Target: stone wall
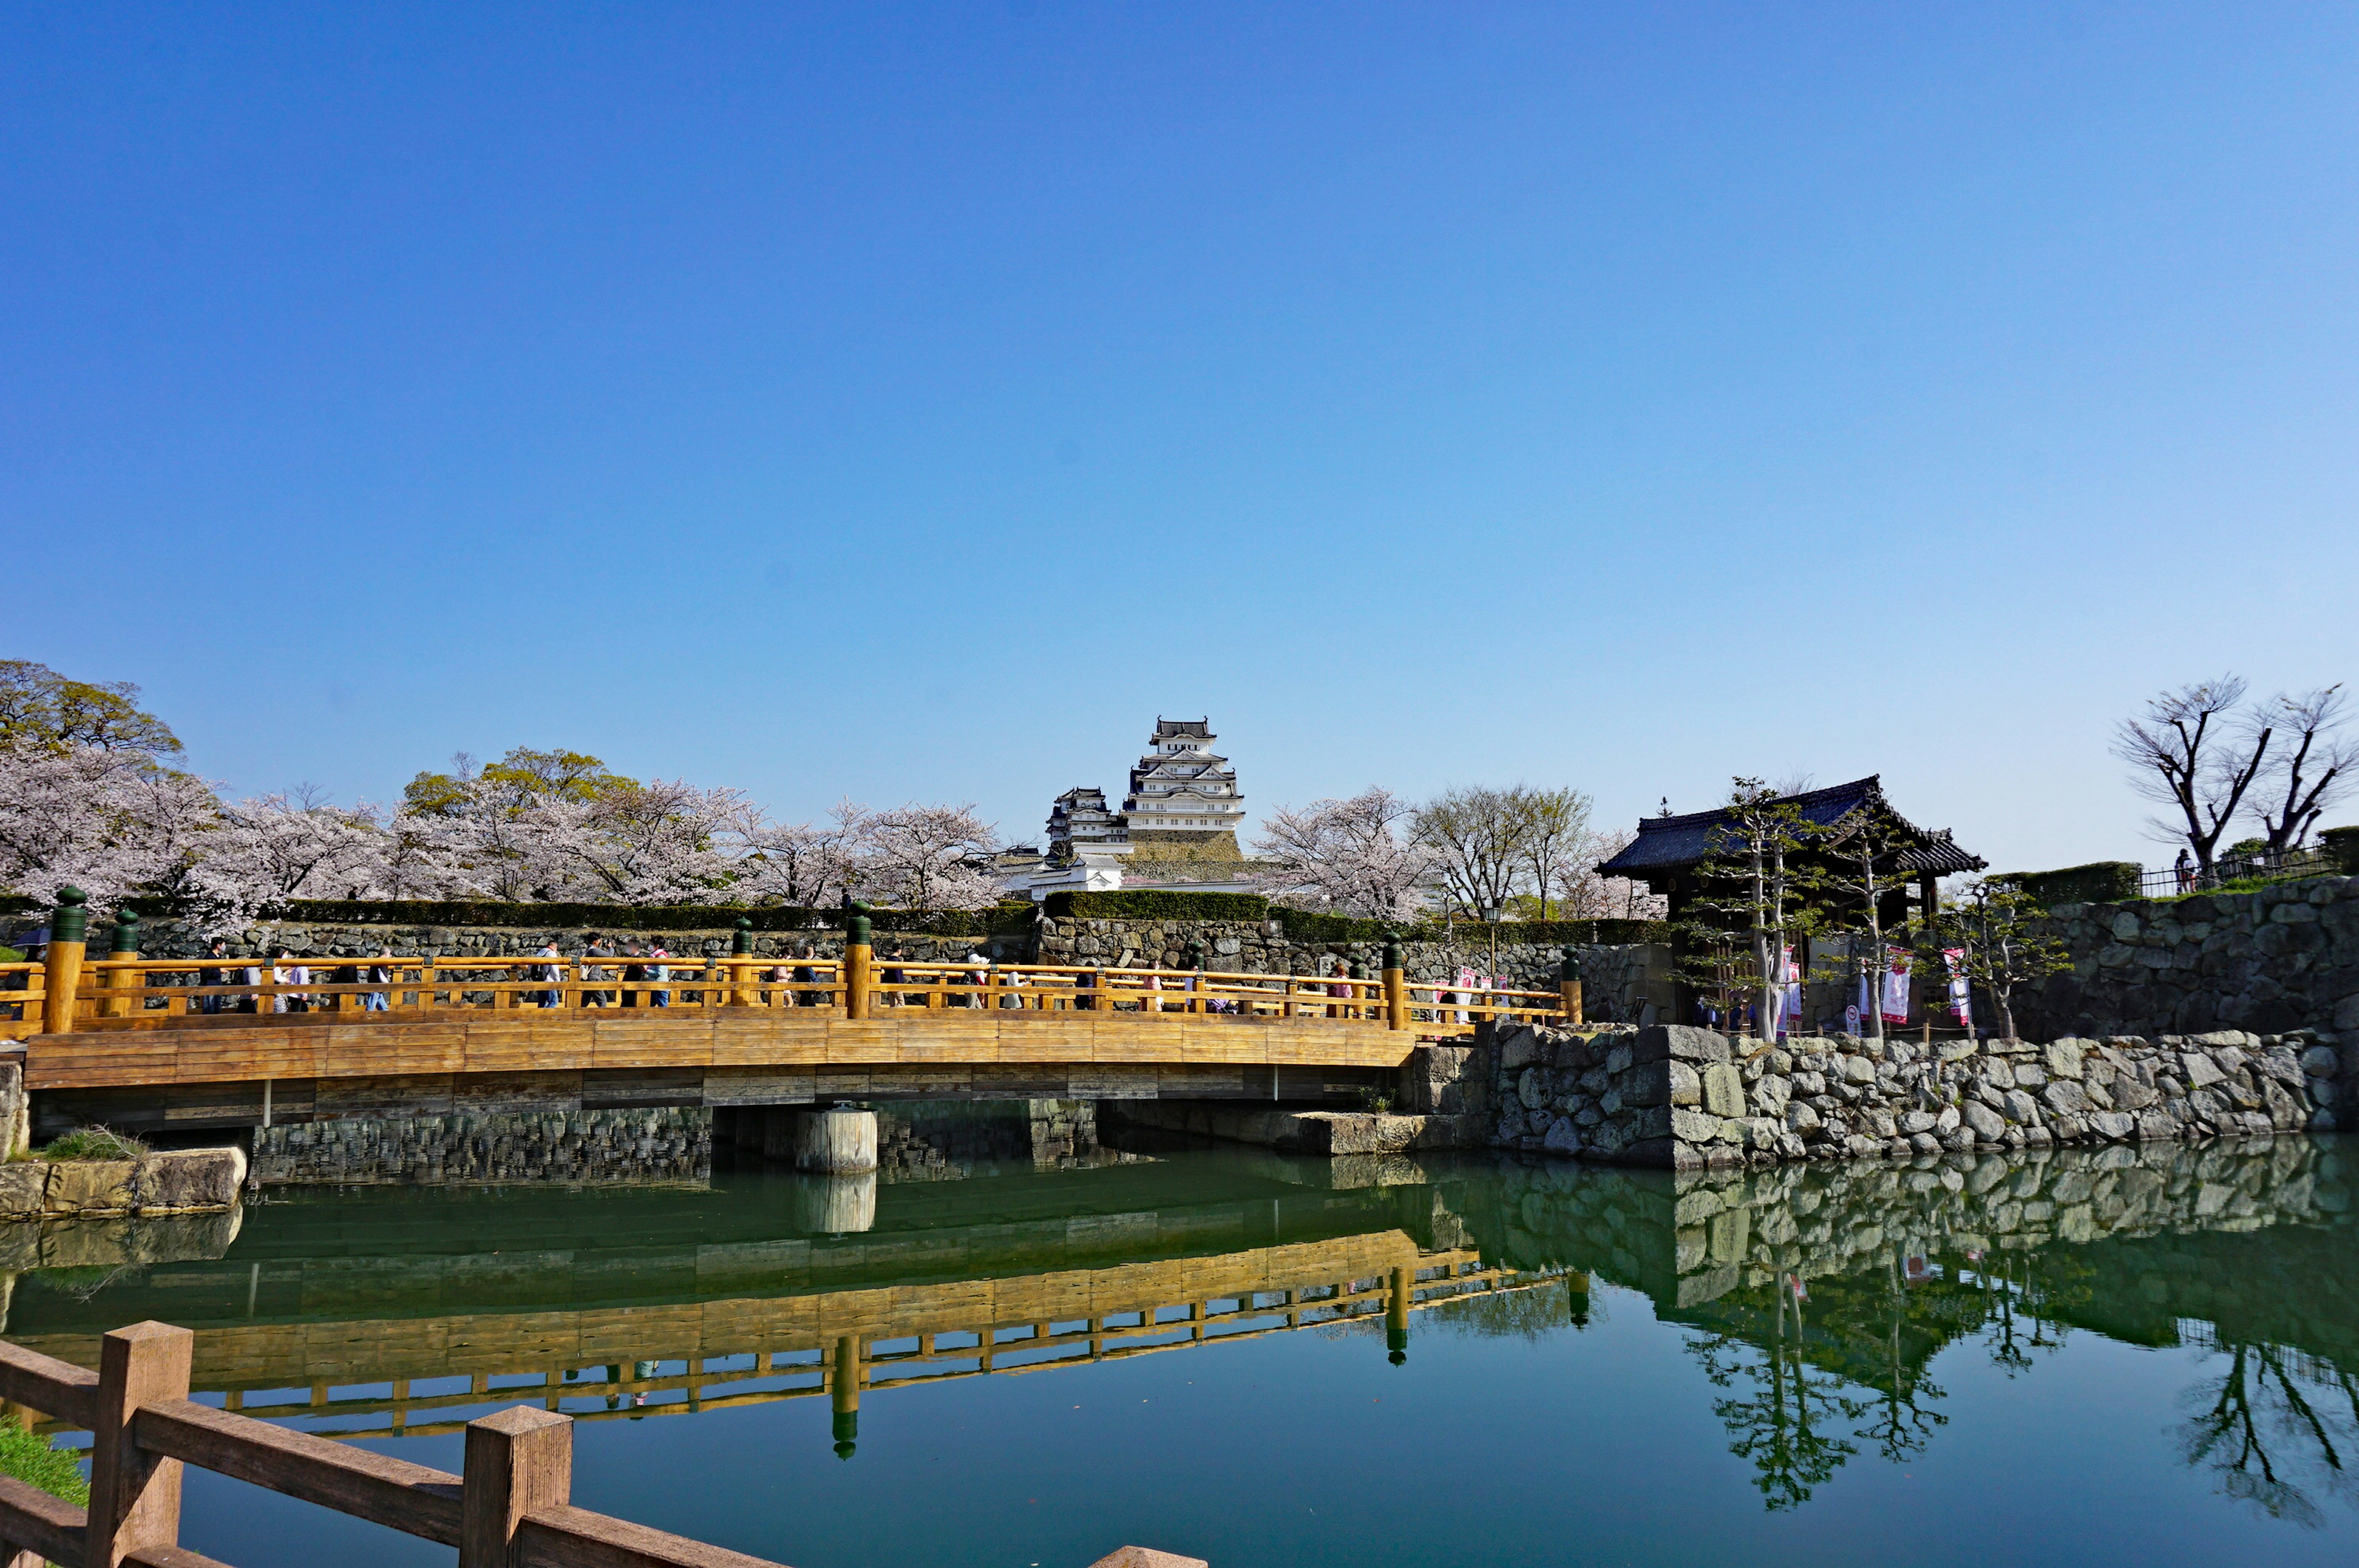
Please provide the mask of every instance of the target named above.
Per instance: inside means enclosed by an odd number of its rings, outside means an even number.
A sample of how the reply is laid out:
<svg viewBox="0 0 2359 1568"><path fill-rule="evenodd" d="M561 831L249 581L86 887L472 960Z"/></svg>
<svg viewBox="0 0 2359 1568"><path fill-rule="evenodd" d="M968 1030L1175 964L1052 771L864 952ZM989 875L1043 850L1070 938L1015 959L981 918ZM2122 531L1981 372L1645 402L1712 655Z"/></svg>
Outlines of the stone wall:
<svg viewBox="0 0 2359 1568"><path fill-rule="evenodd" d="M243 1150L224 1147L154 1152L127 1160L13 1160L0 1164L0 1220L23 1221L79 1217L163 1216L227 1210L237 1206L248 1167Z"/></svg>
<svg viewBox="0 0 2359 1568"><path fill-rule="evenodd" d="M262 1184L458 1184L526 1183L594 1184L706 1183L711 1175L712 1111L701 1108L650 1108L405 1117L352 1118L257 1129L254 1135L254 1179Z"/></svg>
<svg viewBox="0 0 2359 1568"><path fill-rule="evenodd" d="M1949 1042L1931 1049L1893 1039L1880 1048L1853 1036L1791 1039L1772 1049L1685 1025L1609 1031L1588 1035L1515 1025L1481 1031L1465 1069L1486 1078L1495 1112L1492 1142L1505 1148L1680 1169L1837 1158L1910 1158L1933 1153L2335 1130L2342 1053L2309 1040L2222 1031L2197 1037L2062 1039L2038 1047L2020 1041Z"/></svg>
<svg viewBox="0 0 2359 1568"><path fill-rule="evenodd" d="M2223 1030L2284 1034L2307 1029L2326 1044L2359 1044L2359 878L2324 878L2275 884L2252 892L2200 894L2173 900L2059 905L2049 913L2054 931L2075 959L2072 970L2026 989L2016 1008L2018 1029L2032 1035L2190 1035Z"/></svg>

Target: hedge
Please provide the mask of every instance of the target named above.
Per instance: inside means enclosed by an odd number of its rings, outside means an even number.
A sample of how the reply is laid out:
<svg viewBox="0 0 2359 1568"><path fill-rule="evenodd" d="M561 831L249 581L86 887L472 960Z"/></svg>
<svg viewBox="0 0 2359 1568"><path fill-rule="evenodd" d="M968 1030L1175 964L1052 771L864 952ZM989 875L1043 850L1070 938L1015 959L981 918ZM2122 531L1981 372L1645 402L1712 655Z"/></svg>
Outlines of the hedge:
<svg viewBox="0 0 2359 1568"><path fill-rule="evenodd" d="M1190 920L1259 922L1269 917L1272 909L1263 895L1163 890L1110 891L1106 892L1072 891L1051 892L1045 902L1045 912L1052 918Z"/></svg>
<svg viewBox="0 0 2359 1568"><path fill-rule="evenodd" d="M2321 837L2331 864L2340 872L2346 875L2359 876L2359 826L2345 826L2324 830Z"/></svg>
<svg viewBox="0 0 2359 1568"><path fill-rule="evenodd" d="M581 903L527 903L490 901L350 901L297 900L265 919L289 924L376 925L470 926L663 931L732 929L742 916L761 933L842 928L842 909L781 906L625 905ZM1027 903L975 911L872 910L875 929L950 936L976 936L1019 934L1031 928L1033 906ZM145 919L167 918L176 912L158 900L134 900L133 906ZM0 904L0 913L48 913L30 899L13 899Z"/></svg>
<svg viewBox="0 0 2359 1568"><path fill-rule="evenodd" d="M2138 898L2143 869L2136 862L2103 861L2043 872L2008 873L1996 879L2015 883L2036 902L2050 907L2062 903L2115 902Z"/></svg>

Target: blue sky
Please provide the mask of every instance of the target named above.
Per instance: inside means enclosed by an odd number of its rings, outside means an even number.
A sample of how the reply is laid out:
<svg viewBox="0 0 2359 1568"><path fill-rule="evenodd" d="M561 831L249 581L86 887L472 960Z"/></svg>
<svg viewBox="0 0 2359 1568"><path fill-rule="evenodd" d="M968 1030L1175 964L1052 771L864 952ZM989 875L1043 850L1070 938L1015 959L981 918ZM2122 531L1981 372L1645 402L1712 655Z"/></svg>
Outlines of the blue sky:
<svg viewBox="0 0 2359 1568"><path fill-rule="evenodd" d="M2147 854L2105 732L2153 689L2234 668L2265 690L2358 677L2350 610L2359 587L2359 11L2351 6L927 5L120 7L18 2L0 13L0 516L9 544L1 654L142 684L206 773L248 792L304 781L380 800L453 751L570 744L629 773L739 784L789 816L835 800L973 799L1020 839L1067 784L1119 785L1155 715L1212 716L1253 804L1518 778L1589 789L1609 817L1712 804L1733 773L1883 774L1903 807L2010 868Z"/></svg>

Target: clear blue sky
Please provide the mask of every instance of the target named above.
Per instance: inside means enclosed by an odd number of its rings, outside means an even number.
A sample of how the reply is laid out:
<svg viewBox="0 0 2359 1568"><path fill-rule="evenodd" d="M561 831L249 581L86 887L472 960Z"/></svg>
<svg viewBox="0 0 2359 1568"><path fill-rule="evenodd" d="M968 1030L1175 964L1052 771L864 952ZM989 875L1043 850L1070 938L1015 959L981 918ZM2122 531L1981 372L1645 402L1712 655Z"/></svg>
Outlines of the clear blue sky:
<svg viewBox="0 0 2359 1568"><path fill-rule="evenodd" d="M142 685L205 773L248 793L302 780L381 800L454 751L569 744L633 773L740 784L790 816L858 799L971 798L1021 839L1067 784L1119 786L1155 715L1212 715L1254 804L1515 777L1590 789L1611 817L1712 804L1733 773L1883 773L1904 809L2011 867L2146 852L2105 731L2152 689L2234 667L2264 689L2359 677L2359 12L2350 5L2076 6L949 5L119 6L19 1L0 12L0 515L9 543L0 654Z"/></svg>

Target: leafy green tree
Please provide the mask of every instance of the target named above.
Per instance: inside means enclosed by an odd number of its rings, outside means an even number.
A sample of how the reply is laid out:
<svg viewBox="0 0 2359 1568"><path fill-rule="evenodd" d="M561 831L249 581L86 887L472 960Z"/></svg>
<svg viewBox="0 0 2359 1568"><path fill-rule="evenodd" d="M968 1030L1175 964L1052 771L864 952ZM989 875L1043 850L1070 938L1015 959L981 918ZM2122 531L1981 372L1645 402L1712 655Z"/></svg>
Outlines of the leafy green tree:
<svg viewBox="0 0 2359 1568"><path fill-rule="evenodd" d="M92 683L72 680L42 665L24 660L0 660L0 745L30 744L56 752L82 745L103 751L137 752L152 760L180 753L183 746L164 721L136 706L140 687L129 682Z"/></svg>

